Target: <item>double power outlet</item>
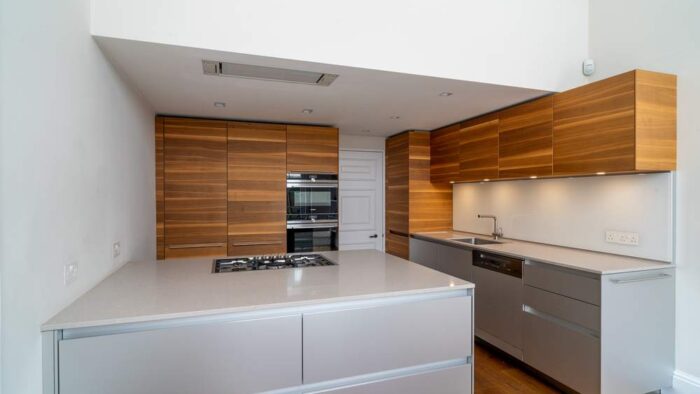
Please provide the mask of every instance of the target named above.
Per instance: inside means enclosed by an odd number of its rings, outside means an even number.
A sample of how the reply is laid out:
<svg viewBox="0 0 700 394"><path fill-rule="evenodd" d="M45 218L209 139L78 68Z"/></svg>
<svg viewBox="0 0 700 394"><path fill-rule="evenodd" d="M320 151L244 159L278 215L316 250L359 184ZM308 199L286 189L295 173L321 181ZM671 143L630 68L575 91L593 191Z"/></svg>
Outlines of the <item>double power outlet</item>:
<svg viewBox="0 0 700 394"><path fill-rule="evenodd" d="M609 231L606 231L605 236L605 240L609 243L613 243L625 245L638 246L639 244L639 234L635 232Z"/></svg>

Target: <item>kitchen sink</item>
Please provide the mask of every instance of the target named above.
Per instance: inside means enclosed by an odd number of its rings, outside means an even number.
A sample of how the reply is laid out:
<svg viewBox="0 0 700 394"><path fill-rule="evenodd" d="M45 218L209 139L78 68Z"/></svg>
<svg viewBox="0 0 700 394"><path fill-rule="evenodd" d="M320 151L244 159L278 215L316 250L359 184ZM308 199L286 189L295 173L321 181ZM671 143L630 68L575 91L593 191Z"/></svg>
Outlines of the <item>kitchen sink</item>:
<svg viewBox="0 0 700 394"><path fill-rule="evenodd" d="M497 244L501 244L502 242L486 239L472 237L470 238L451 239L451 241L453 241L474 245L482 245Z"/></svg>

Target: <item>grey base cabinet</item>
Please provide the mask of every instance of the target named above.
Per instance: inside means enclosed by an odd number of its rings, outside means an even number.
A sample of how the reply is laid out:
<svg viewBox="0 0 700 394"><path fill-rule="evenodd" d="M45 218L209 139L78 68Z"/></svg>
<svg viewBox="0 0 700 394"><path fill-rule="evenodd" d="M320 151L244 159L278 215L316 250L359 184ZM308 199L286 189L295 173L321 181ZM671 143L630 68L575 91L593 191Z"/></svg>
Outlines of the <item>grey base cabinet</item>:
<svg viewBox="0 0 700 394"><path fill-rule="evenodd" d="M442 394L462 394L471 392L472 382L472 376L469 364L409 376L383 380L327 390L312 392L316 393L351 394L425 394L429 393Z"/></svg>
<svg viewBox="0 0 700 394"><path fill-rule="evenodd" d="M474 282L472 274L472 251L461 248L415 238L410 238L410 255L409 260L427 267L467 281Z"/></svg>
<svg viewBox="0 0 700 394"><path fill-rule="evenodd" d="M195 325L191 326L95 336L59 341L59 385L61 394L142 394L165 393L193 394L205 392L212 394L252 393L302 384L301 344L302 315L284 317Z"/></svg>
<svg viewBox="0 0 700 394"><path fill-rule="evenodd" d="M317 392L350 393L428 393L459 394L472 392L473 312L473 289L458 288L451 290L240 313L50 331L44 332L44 394L158 394L163 393L192 394L244 394L266 392L281 394L297 394Z"/></svg>

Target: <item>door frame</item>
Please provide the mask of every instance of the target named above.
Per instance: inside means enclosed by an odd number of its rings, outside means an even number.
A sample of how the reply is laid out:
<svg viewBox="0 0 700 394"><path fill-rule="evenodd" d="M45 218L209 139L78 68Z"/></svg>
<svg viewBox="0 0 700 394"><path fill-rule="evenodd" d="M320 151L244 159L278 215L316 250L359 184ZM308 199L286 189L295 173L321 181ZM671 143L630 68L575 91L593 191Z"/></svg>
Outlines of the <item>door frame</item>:
<svg viewBox="0 0 700 394"><path fill-rule="evenodd" d="M381 216L378 222L380 227L379 232L381 235L381 249L378 251L385 252L385 246L386 242L385 237L385 217L386 201L385 203L386 193L385 169L386 164L385 161L386 157L384 149L371 149L349 148L339 148L339 163L341 156L341 152L345 151L348 152L373 152L380 153L380 165L381 173L380 175L382 194L380 209ZM340 179L340 165L337 171ZM340 193L343 191L339 189L338 197L340 198ZM338 237L340 237L341 228L340 227ZM340 217L340 211L338 216Z"/></svg>

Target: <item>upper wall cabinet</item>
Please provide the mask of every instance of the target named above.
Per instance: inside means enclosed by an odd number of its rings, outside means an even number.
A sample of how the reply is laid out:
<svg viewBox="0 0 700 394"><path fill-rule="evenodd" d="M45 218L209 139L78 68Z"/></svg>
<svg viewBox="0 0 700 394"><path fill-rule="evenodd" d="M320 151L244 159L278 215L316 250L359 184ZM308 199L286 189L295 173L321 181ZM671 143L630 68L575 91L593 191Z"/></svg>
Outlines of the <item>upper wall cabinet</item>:
<svg viewBox="0 0 700 394"><path fill-rule="evenodd" d="M460 124L455 124L434 131L430 133L430 176L431 182L436 182L445 183L458 180L460 169L459 161L460 149Z"/></svg>
<svg viewBox="0 0 700 394"><path fill-rule="evenodd" d="M225 121L173 118L165 118L163 127L164 135L163 143L164 177L164 258L215 255L226 255L227 243L227 126Z"/></svg>
<svg viewBox="0 0 700 394"><path fill-rule="evenodd" d="M672 75L637 70L583 86L554 96L554 175L583 174L593 174L603 172L634 172L675 170L676 156L676 77Z"/></svg>
<svg viewBox="0 0 700 394"><path fill-rule="evenodd" d="M287 172L303 172L338 173L338 129L329 127L309 126L289 125L287 128Z"/></svg>
<svg viewBox="0 0 700 394"><path fill-rule="evenodd" d="M499 113L499 178L518 178L534 176L548 176L552 174L552 124L553 118L552 97L548 96L534 101L512 107Z"/></svg>
<svg viewBox="0 0 700 394"><path fill-rule="evenodd" d="M460 130L459 177L458 181L479 181L485 179L494 179L498 177L499 151L499 118L497 113L493 113L463 122L460 126Z"/></svg>

